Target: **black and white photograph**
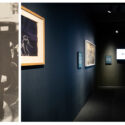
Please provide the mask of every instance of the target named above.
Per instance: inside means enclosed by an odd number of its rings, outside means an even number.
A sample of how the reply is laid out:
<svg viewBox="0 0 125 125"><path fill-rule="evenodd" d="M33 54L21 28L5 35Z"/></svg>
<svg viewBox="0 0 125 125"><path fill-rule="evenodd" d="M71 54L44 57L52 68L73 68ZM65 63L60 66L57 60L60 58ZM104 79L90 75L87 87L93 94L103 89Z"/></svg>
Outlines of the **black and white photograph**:
<svg viewBox="0 0 125 125"><path fill-rule="evenodd" d="M18 3L0 3L0 122L14 122L18 121L18 27L19 23L18 22Z"/></svg>

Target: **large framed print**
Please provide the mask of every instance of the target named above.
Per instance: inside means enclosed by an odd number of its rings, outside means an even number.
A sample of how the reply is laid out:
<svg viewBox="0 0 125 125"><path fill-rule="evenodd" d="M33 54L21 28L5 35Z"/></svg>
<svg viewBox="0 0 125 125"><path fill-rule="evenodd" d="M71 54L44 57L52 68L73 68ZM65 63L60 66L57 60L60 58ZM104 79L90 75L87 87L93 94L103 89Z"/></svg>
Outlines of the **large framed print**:
<svg viewBox="0 0 125 125"><path fill-rule="evenodd" d="M95 54L96 49L95 44L94 44L91 42L87 40L85 40L85 67L87 67L95 65L95 57L96 59Z"/></svg>
<svg viewBox="0 0 125 125"><path fill-rule="evenodd" d="M119 60L125 60L125 49L116 49L116 59Z"/></svg>
<svg viewBox="0 0 125 125"><path fill-rule="evenodd" d="M23 66L40 65L44 65L45 63L45 18L42 17L28 9L23 6L21 6L21 65Z"/></svg>

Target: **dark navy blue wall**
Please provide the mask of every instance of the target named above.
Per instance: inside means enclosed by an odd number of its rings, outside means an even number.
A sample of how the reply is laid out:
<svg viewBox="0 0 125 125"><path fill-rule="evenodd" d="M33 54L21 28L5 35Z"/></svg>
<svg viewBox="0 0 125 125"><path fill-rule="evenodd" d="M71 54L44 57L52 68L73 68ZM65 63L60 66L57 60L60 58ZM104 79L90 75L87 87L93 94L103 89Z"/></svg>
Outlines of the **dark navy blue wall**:
<svg viewBox="0 0 125 125"><path fill-rule="evenodd" d="M84 8L84 4L54 4L49 3L47 4L33 3L29 4L25 3L24 6L30 9L38 14L46 18L45 29L45 52L46 56L45 57L46 63L44 66L22 67L22 121L70 121L74 119L81 108L85 103L93 87L94 81L95 67L85 68L84 65L84 43L86 38L94 43L94 37L93 28L91 24L87 19L82 9ZM83 69L77 69L77 51L83 52Z"/></svg>

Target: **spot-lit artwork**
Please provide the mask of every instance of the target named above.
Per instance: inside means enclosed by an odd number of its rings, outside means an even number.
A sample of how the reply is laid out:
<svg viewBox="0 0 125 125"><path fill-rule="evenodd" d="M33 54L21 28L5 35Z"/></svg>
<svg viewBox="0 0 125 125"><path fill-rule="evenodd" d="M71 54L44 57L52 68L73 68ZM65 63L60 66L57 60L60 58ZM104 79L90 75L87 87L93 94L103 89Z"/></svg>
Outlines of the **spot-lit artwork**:
<svg viewBox="0 0 125 125"><path fill-rule="evenodd" d="M107 65L111 65L112 63L112 56L106 56L105 59L105 64Z"/></svg>
<svg viewBox="0 0 125 125"><path fill-rule="evenodd" d="M18 4L16 3L0 3L0 11L2 12L0 15L0 121L3 122L9 122L18 121Z"/></svg>
<svg viewBox="0 0 125 125"><path fill-rule="evenodd" d="M116 52L116 59L119 60L125 60L125 49L117 49Z"/></svg>
<svg viewBox="0 0 125 125"><path fill-rule="evenodd" d="M23 5L21 8L22 12L21 10L21 62L22 66L41 65L44 65L45 63L45 19L39 15L26 8Z"/></svg>
<svg viewBox="0 0 125 125"><path fill-rule="evenodd" d="M22 28L21 31L22 31L21 34L22 34L21 37L21 53L22 51L21 55L24 56L37 56L37 23L23 16L21 18L22 25L23 24L21 28Z"/></svg>
<svg viewBox="0 0 125 125"><path fill-rule="evenodd" d="M86 67L95 65L95 45L89 41L87 39L85 42L85 65Z"/></svg>

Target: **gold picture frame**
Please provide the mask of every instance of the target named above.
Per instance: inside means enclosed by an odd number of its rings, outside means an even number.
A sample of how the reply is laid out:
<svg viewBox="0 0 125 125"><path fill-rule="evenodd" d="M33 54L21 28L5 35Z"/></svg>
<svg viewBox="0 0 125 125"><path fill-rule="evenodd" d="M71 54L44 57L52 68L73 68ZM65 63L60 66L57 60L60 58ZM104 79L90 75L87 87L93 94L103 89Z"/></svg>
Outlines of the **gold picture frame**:
<svg viewBox="0 0 125 125"><path fill-rule="evenodd" d="M21 66L26 66L41 65L45 65L45 18L35 13L23 6L21 6Z"/></svg>

